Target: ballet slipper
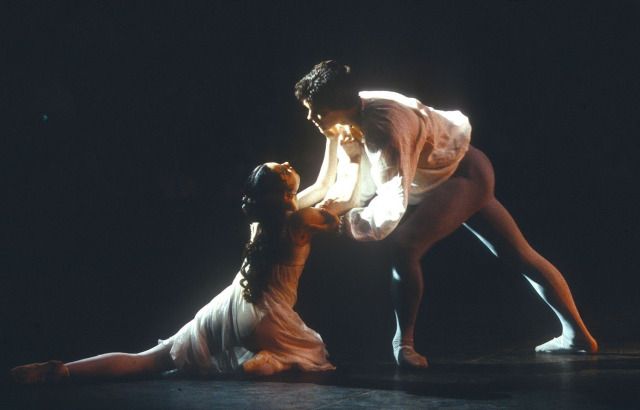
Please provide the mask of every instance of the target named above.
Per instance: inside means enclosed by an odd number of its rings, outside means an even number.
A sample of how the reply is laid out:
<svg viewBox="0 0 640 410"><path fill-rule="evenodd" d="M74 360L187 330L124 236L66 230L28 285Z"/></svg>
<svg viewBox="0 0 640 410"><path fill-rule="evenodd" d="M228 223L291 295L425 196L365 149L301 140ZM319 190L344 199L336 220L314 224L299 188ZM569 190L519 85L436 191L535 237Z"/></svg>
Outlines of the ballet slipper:
<svg viewBox="0 0 640 410"><path fill-rule="evenodd" d="M561 335L546 342L536 347L534 352L541 353L556 353L560 354L565 353L591 353L593 354L598 352L598 344L592 337L591 340L579 340Z"/></svg>
<svg viewBox="0 0 640 410"><path fill-rule="evenodd" d="M428 367L428 362L425 356L421 355L415 351L414 346L404 345L399 347L399 349L396 355L396 362L399 368L404 369L423 369Z"/></svg>
<svg viewBox="0 0 640 410"><path fill-rule="evenodd" d="M25 384L59 383L68 379L69 377L69 371L67 367L63 362L55 360L45 362L29 364L13 368L10 372L11 377L16 383Z"/></svg>

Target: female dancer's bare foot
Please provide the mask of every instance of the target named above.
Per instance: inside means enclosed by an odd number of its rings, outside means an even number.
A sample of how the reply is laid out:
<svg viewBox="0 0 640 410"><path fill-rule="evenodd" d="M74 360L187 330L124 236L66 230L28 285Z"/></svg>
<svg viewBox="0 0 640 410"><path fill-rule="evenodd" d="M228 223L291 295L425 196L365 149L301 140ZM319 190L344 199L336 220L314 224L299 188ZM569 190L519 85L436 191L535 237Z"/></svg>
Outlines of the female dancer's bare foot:
<svg viewBox="0 0 640 410"><path fill-rule="evenodd" d="M597 341L591 336L581 338L573 337L568 337L563 334L544 343L536 347L535 351L539 353L589 353L593 354L597 353L599 349Z"/></svg>
<svg viewBox="0 0 640 410"><path fill-rule="evenodd" d="M36 363L20 366L11 369L10 374L12 378L16 383L27 384L57 383L69 378L69 371L62 361L52 360L51 361L40 363Z"/></svg>
<svg viewBox="0 0 640 410"><path fill-rule="evenodd" d="M245 373L260 376L267 376L286 370L290 369L291 365L286 365L281 363L277 360L267 351L261 351L252 358L243 363L242 368Z"/></svg>
<svg viewBox="0 0 640 410"><path fill-rule="evenodd" d="M414 346L401 346L396 354L396 362L399 367L403 369L423 369L428 367L428 362L426 358L415 351Z"/></svg>

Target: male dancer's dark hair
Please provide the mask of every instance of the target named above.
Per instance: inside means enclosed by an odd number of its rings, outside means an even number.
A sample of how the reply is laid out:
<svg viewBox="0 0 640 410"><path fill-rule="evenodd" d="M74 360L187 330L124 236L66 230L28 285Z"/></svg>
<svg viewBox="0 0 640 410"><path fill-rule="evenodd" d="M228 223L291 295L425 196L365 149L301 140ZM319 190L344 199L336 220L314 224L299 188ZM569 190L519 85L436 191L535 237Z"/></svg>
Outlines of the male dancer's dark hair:
<svg viewBox="0 0 640 410"><path fill-rule="evenodd" d="M312 70L296 83L295 88L295 96L300 101L306 101L311 104L316 108L333 109L339 109L339 110L351 108L359 103L358 91L355 85L355 82L349 66L343 65L333 60L327 60L315 65Z"/></svg>

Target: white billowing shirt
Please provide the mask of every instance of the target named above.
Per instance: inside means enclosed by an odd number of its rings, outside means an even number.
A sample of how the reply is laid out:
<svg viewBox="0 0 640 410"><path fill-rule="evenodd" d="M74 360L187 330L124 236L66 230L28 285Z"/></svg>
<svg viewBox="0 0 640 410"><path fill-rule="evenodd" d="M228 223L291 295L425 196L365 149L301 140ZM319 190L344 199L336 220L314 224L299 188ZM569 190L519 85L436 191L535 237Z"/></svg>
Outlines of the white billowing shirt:
<svg viewBox="0 0 640 410"><path fill-rule="evenodd" d="M442 111L424 105L415 98L409 98L398 93L386 91L365 91L358 93L363 102L363 128L366 154L363 158L360 176L360 194L359 207L351 209L344 217L352 235L357 241L381 240L392 232L400 221L408 206L420 203L426 193L448 179L453 174L469 147L471 128L468 118L459 111ZM404 184L405 174L415 172L410 185ZM421 167L417 167L418 156L422 156ZM335 184L340 185L340 177ZM414 151L421 148L420 152Z"/></svg>

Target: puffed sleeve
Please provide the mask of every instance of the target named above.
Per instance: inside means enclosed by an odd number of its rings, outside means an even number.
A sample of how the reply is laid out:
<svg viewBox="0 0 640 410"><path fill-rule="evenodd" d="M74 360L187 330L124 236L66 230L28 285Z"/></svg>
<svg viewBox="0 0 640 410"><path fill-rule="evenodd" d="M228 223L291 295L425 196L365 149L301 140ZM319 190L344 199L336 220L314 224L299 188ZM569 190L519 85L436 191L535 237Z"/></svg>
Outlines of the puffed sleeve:
<svg viewBox="0 0 640 410"><path fill-rule="evenodd" d="M391 233L399 223L406 210L408 199L408 192L405 192L405 186L401 170L397 160L397 155L389 148L374 154L380 157L374 159L379 162L379 166L372 167L371 171L376 173L372 177L379 182L375 195L365 207L354 208L347 213L344 218L345 228L350 236L359 241L381 240Z"/></svg>

